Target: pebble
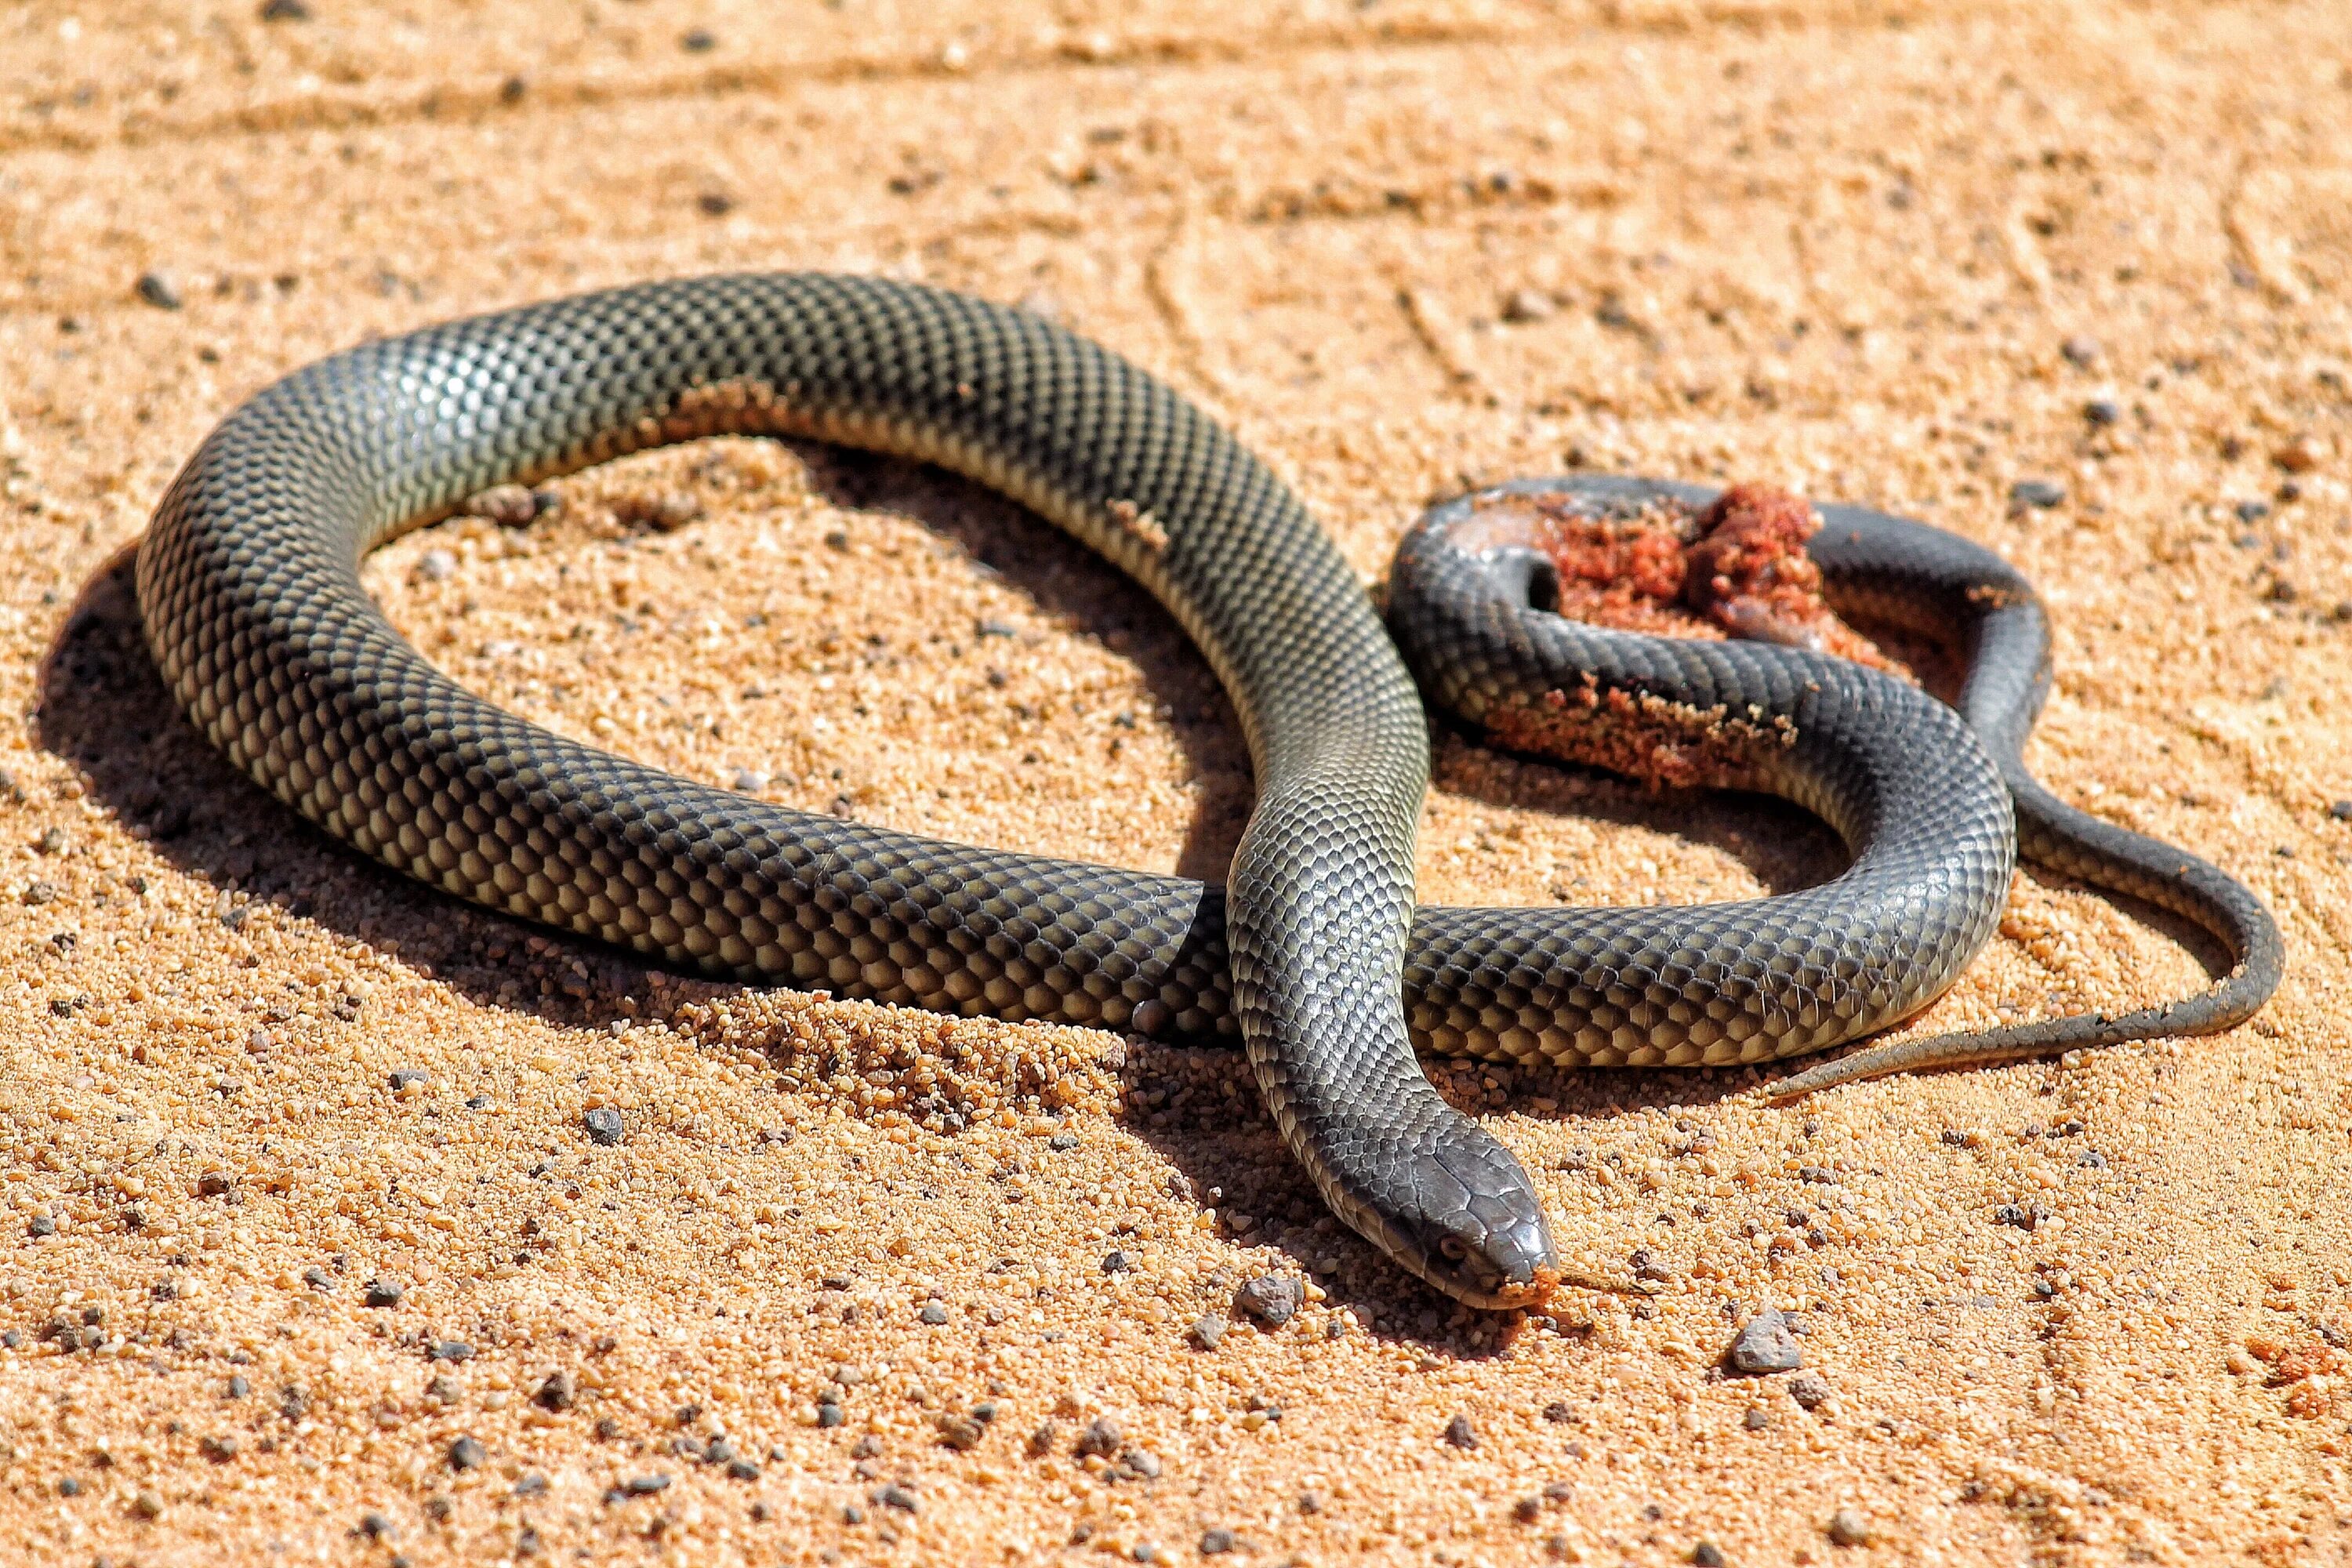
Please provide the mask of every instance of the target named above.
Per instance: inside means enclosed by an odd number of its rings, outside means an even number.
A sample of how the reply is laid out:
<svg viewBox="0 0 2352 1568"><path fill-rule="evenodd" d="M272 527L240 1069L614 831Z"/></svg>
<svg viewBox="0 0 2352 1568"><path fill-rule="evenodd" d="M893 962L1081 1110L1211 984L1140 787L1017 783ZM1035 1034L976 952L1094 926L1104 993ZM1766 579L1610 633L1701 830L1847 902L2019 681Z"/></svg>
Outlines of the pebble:
<svg viewBox="0 0 2352 1568"><path fill-rule="evenodd" d="M1703 1539L1696 1543L1691 1552L1689 1561L1698 1568L1725 1568L1727 1559L1721 1549L1710 1541Z"/></svg>
<svg viewBox="0 0 2352 1568"><path fill-rule="evenodd" d="M1269 1274L1255 1278L1239 1288L1234 1299L1234 1309L1255 1318L1270 1328L1279 1328L1292 1320L1301 1304L1302 1289L1297 1280L1285 1276Z"/></svg>
<svg viewBox="0 0 2352 1568"><path fill-rule="evenodd" d="M2006 1204L1997 1206L1992 1216L1996 1223L2010 1226L2031 1232L2050 1216L2050 1211L2041 1203L2026 1204Z"/></svg>
<svg viewBox="0 0 2352 1568"><path fill-rule="evenodd" d="M1198 1551L1202 1556L1223 1555L1236 1550L1237 1542L1234 1531L1223 1527L1211 1527L1203 1531L1199 1542Z"/></svg>
<svg viewBox="0 0 2352 1568"><path fill-rule="evenodd" d="M1475 1450L1481 1444L1468 1415L1463 1414L1456 1414L1448 1422L1444 1434L1445 1442L1453 1447L1463 1450Z"/></svg>
<svg viewBox="0 0 2352 1568"><path fill-rule="evenodd" d="M331 1293L334 1288L334 1279L323 1268L314 1265L305 1268L301 1277L306 1286L315 1290Z"/></svg>
<svg viewBox="0 0 2352 1568"><path fill-rule="evenodd" d="M1845 1548L1869 1545L1874 1537L1868 1521L1852 1510L1841 1509L1834 1511L1825 1528L1825 1533L1834 1545Z"/></svg>
<svg viewBox="0 0 2352 1568"><path fill-rule="evenodd" d="M83 1489L83 1485L78 1478L68 1477L58 1481L57 1489L61 1496L70 1498L79 1496Z"/></svg>
<svg viewBox="0 0 2352 1568"><path fill-rule="evenodd" d="M2321 456L2315 444L2307 438L2296 438L2274 451L2273 459L2278 468L2290 474L2303 474L2316 467Z"/></svg>
<svg viewBox="0 0 2352 1568"><path fill-rule="evenodd" d="M148 271L141 275L135 285L136 293L141 300L151 306L166 310L176 310L182 308L183 300L174 281L167 275L159 271Z"/></svg>
<svg viewBox="0 0 2352 1568"><path fill-rule="evenodd" d="M943 1444L958 1451L969 1451L977 1447L987 1429L987 1424L972 1415L942 1415L935 1418L934 1425Z"/></svg>
<svg viewBox="0 0 2352 1568"><path fill-rule="evenodd" d="M2120 405L2112 399L2101 398L2091 400L2084 405L2082 413L2086 422L2095 426L2111 426L2119 421L2121 415Z"/></svg>
<svg viewBox="0 0 2352 1568"><path fill-rule="evenodd" d="M768 774L751 769L736 769L732 775L732 787L739 792L752 795L763 793L769 785Z"/></svg>
<svg viewBox="0 0 2352 1568"><path fill-rule="evenodd" d="M1076 1147L1079 1141L1076 1133L1065 1130L1055 1133L1048 1139L1048 1148L1055 1152L1066 1152Z"/></svg>
<svg viewBox="0 0 2352 1568"><path fill-rule="evenodd" d="M229 1462L237 1458L242 1448L236 1436L216 1435L206 1436L200 1441L199 1449L205 1458L217 1464Z"/></svg>
<svg viewBox="0 0 2352 1568"><path fill-rule="evenodd" d="M622 1141L625 1130L623 1119L618 1110L608 1106L587 1110L583 1117L583 1124L592 1142L599 1146L609 1147L616 1145Z"/></svg>
<svg viewBox="0 0 2352 1568"><path fill-rule="evenodd" d="M689 30L680 37L680 46L686 51L691 53L706 53L716 48L718 42L716 36L708 28L697 27Z"/></svg>
<svg viewBox="0 0 2352 1568"><path fill-rule="evenodd" d="M919 1314L919 1319L924 1324L931 1326L943 1326L949 1321L949 1314L944 1305L937 1300L925 1302Z"/></svg>
<svg viewBox="0 0 2352 1568"><path fill-rule="evenodd" d="M1744 1415L1743 1425L1748 1431L1762 1431L1769 1428L1771 1422L1769 1413L1760 1406L1750 1406Z"/></svg>
<svg viewBox="0 0 2352 1568"><path fill-rule="evenodd" d="M1788 1394L1802 1408L1809 1411L1818 1408L1832 1398L1832 1391L1826 1379L1819 1372L1804 1371L1791 1378L1787 1385Z"/></svg>
<svg viewBox="0 0 2352 1568"><path fill-rule="evenodd" d="M2269 515L2272 509L2268 501L2256 498L2251 498L2238 501L2233 508L2234 514L2243 522L2251 523L2261 521Z"/></svg>
<svg viewBox="0 0 2352 1568"><path fill-rule="evenodd" d="M630 1496L646 1496L656 1494L671 1486L672 1479L668 1474L659 1472L629 1478L624 1484L624 1489Z"/></svg>
<svg viewBox="0 0 2352 1568"><path fill-rule="evenodd" d="M1104 1273L1108 1275L1131 1271L1134 1267L1133 1261L1124 1250L1114 1250L1105 1256L1101 1267Z"/></svg>
<svg viewBox="0 0 2352 1568"><path fill-rule="evenodd" d="M762 1472L755 1463L744 1458L737 1458L727 1462L726 1473L730 1479L740 1481L757 1480Z"/></svg>
<svg viewBox="0 0 2352 1568"><path fill-rule="evenodd" d="M541 494L519 484L494 486L471 497L462 505L465 512L509 529L529 526L546 508L542 503ZM552 492L546 492L546 500L552 501Z"/></svg>
<svg viewBox="0 0 2352 1568"><path fill-rule="evenodd" d="M641 525L661 533L674 532L698 520L703 514L702 505L688 494L668 492L656 496L628 496L614 504L614 514L622 523Z"/></svg>
<svg viewBox="0 0 2352 1568"><path fill-rule="evenodd" d="M1801 1353L1784 1314L1777 1309L1768 1309L1753 1316L1740 1331L1729 1351L1728 1361L1734 1372L1747 1376L1797 1370L1801 1364Z"/></svg>
<svg viewBox="0 0 2352 1568"><path fill-rule="evenodd" d="M163 1503L158 1493L143 1488L135 1494L132 1504L132 1512L142 1521L153 1521L163 1512Z"/></svg>
<svg viewBox="0 0 2352 1568"><path fill-rule="evenodd" d="M240 1400L249 1396L251 1390L250 1381L242 1374L234 1374L227 1381L225 1391L226 1397L234 1400Z"/></svg>
<svg viewBox="0 0 2352 1568"><path fill-rule="evenodd" d="M483 1445L473 1436L460 1436L450 1445L447 1455L449 1466L459 1472L478 1468L487 1462L487 1452Z"/></svg>
<svg viewBox="0 0 2352 1568"><path fill-rule="evenodd" d="M371 1510L362 1514L358 1525L359 1533L370 1539L385 1539L393 1533L393 1526L388 1518L381 1513Z"/></svg>
<svg viewBox="0 0 2352 1568"><path fill-rule="evenodd" d="M388 1076L388 1086L395 1091L404 1091L413 1087L425 1087L430 1084L430 1075L423 1069L412 1068L394 1069Z"/></svg>
<svg viewBox="0 0 2352 1568"><path fill-rule="evenodd" d="M874 1496L874 1500L882 1505L912 1514L918 1510L917 1500L913 1492L902 1483L893 1482L883 1486Z"/></svg>
<svg viewBox="0 0 2352 1568"><path fill-rule="evenodd" d="M1108 1458L1118 1453L1123 1436L1122 1429L1115 1418L1106 1415L1095 1419L1081 1432L1074 1446L1074 1455L1078 1458L1095 1456Z"/></svg>
<svg viewBox="0 0 2352 1568"><path fill-rule="evenodd" d="M1502 314L1505 321L1518 323L1533 322L1547 320L1555 313L1556 307L1552 299L1542 291L1532 289L1520 289L1511 293L1504 301Z"/></svg>
<svg viewBox="0 0 2352 1568"><path fill-rule="evenodd" d="M372 1279L365 1288L364 1302L369 1308L388 1309L399 1307L404 1299L406 1286L399 1279L386 1276Z"/></svg>
<svg viewBox="0 0 2352 1568"><path fill-rule="evenodd" d="M1203 1314L1192 1323L1189 1330L1190 1336L1201 1350L1214 1352L1230 1328L1228 1322L1223 1317L1214 1314Z"/></svg>
<svg viewBox="0 0 2352 1568"><path fill-rule="evenodd" d="M2063 504L2066 497L2065 488L2056 481L2041 479L2018 479L2011 488L2010 497L2012 506L2047 510Z"/></svg>
<svg viewBox="0 0 2352 1568"><path fill-rule="evenodd" d="M264 0L258 10L259 18L265 22L299 22L311 20L312 11L307 0Z"/></svg>
<svg viewBox="0 0 2352 1568"><path fill-rule="evenodd" d="M452 551L437 547L427 551L419 559L415 569L417 576L425 581L436 583L448 581L457 575L458 568L457 559Z"/></svg>
<svg viewBox="0 0 2352 1568"><path fill-rule="evenodd" d="M550 1482L545 1476L535 1471L525 1475L516 1481L512 1489L513 1496L528 1497L543 1495L550 1489Z"/></svg>
<svg viewBox="0 0 2352 1568"><path fill-rule="evenodd" d="M2060 352L2068 362L2079 368L2088 368L2102 356L2102 346L2098 340L2090 336L2078 334L2068 338L2062 343Z"/></svg>
<svg viewBox="0 0 2352 1568"><path fill-rule="evenodd" d="M2339 799L2330 804L2327 814L2335 820L2340 822L2352 821L2352 799Z"/></svg>
<svg viewBox="0 0 2352 1568"><path fill-rule="evenodd" d="M549 1412L561 1412L572 1408L576 1400L576 1390L573 1379L568 1373L560 1370L551 1373L541 1384L533 1395L534 1403Z"/></svg>
<svg viewBox="0 0 2352 1568"><path fill-rule="evenodd" d="M473 1347L466 1342L453 1340L441 1342L433 1347L431 1359L456 1363L470 1359L475 1352Z"/></svg>
<svg viewBox="0 0 2352 1568"><path fill-rule="evenodd" d="M35 1237L44 1237L53 1236L57 1233L58 1226L54 1217L47 1215L37 1215L28 1223L27 1228L29 1235Z"/></svg>

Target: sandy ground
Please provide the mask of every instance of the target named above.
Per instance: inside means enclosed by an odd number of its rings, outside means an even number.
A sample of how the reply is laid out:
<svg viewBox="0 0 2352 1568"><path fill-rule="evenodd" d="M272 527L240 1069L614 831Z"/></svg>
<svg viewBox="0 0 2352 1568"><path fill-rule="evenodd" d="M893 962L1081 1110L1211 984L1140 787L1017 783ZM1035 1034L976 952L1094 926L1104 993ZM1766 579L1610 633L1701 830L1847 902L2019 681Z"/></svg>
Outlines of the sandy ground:
<svg viewBox="0 0 2352 1568"><path fill-rule="evenodd" d="M702 0L187 5L0 6L0 1557L12 1562L1188 1562L1228 1545L1246 1563L2341 1562L2348 1552L2352 1205L2345 964L2352 927L2352 750L2339 693L2352 634L2350 30L2341 5L1713 0L1246 5ZM1438 1073L1527 1160L1578 1263L1658 1279L1654 1301L1565 1295L1550 1318L1476 1319L1414 1289L1322 1215L1230 1058L707 985L450 905L300 829L205 749L160 691L119 572L155 498L207 426L269 377L362 336L593 285L728 267L877 269L1029 303L1136 356L1219 412L1300 489L1370 582L1420 505L1471 483L1570 467L1765 479L1906 510L1991 543L2034 574L2057 609L2059 686L2032 757L2063 795L2231 868L2279 912L2292 971L2263 1017L2229 1037L1860 1088L1763 1110L1740 1076ZM1247 761L1214 682L1151 604L1020 512L939 475L825 450L727 441L583 475L531 530L453 523L384 552L369 581L433 658L514 709L690 775L942 836L1214 875L1248 805ZM1825 833L1748 801L1662 799L1444 741L1423 843L1425 899L1517 903L1708 900L1804 882L1835 865ZM1927 1026L2119 1005L2199 984L2199 954L2146 912L2027 873L2002 932ZM1732 1333L1763 1305L1795 1310L1807 1379L1725 1373ZM1234 1317L1236 1287L1267 1274L1309 1286L1286 1326ZM700 515L667 535L623 521L672 496ZM2063 486L2059 505L2011 507L2021 479Z"/></svg>

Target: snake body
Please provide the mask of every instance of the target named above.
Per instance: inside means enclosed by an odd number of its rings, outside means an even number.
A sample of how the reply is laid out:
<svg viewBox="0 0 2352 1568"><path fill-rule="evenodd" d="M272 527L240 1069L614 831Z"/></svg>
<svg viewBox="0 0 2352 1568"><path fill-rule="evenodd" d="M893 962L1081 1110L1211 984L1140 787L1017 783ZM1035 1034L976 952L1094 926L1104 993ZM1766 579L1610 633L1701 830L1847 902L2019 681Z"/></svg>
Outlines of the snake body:
<svg viewBox="0 0 2352 1568"><path fill-rule="evenodd" d="M1774 926L1776 901L1698 911L1414 910L1412 852L1429 744L1415 686L1362 588L1298 501L1262 463L1185 400L1106 349L1034 317L954 293L874 279L790 274L703 278L636 286L475 318L363 344L294 372L231 413L189 460L161 503L138 560L138 596L152 653L191 719L237 766L318 826L398 870L474 901L715 975L807 986L965 1015L1065 1021L1177 1037L1239 1034L1277 1128L1336 1213L1403 1267L1469 1303L1502 1307L1538 1300L1560 1277L1540 1206L1517 1158L1429 1087L1412 1047L1555 1061L1748 1061L1847 1040L1925 1005L1988 934L2008 874L2010 824L1998 766L1960 725L1936 719L1939 762L1975 803L1953 815L1948 795L1905 793L1900 768L1811 757L1788 785L1857 839L1887 942L1858 946L1832 906L1800 938ZM700 786L562 738L485 704L435 670L386 621L357 574L368 550L498 482L533 482L636 449L719 433L810 436L938 463L1022 501L1111 560L1160 598L1201 647L1231 696L1247 739L1259 796L1226 887L928 840ZM1767 668L1785 648L1661 662L1627 679L1710 679L1726 702L1805 695ZM1900 816L1919 811L1959 849L1940 858L1916 834L1890 861L1878 843ZM1838 732L1865 750L1921 734L1874 720L1874 688ZM1919 978L1892 941L1924 931L1935 960Z"/></svg>

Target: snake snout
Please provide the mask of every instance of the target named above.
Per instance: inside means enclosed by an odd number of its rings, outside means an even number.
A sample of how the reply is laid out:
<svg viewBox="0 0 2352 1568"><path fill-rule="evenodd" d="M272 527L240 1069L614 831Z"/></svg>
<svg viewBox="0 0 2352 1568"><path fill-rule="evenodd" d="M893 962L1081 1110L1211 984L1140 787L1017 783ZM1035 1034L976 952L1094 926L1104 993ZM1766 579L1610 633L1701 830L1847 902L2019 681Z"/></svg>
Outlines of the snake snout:
<svg viewBox="0 0 2352 1568"><path fill-rule="evenodd" d="M1546 1218L1523 1168L1508 1150L1475 1127L1475 1137L1429 1152L1434 1180L1422 1184L1428 1202L1418 1217L1420 1271L1430 1283L1466 1304L1490 1309L1532 1306L1548 1297L1559 1279L1559 1268Z"/></svg>

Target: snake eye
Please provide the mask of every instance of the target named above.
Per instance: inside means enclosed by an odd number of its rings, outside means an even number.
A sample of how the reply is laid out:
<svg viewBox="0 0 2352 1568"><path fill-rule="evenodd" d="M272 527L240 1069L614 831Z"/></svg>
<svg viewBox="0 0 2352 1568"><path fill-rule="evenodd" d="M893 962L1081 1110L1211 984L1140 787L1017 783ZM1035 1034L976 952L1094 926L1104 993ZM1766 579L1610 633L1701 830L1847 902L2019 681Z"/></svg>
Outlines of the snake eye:
<svg viewBox="0 0 2352 1568"><path fill-rule="evenodd" d="M1438 1244L1438 1252L1451 1262L1460 1263L1468 1257L1468 1247L1457 1237L1449 1235L1441 1238Z"/></svg>

